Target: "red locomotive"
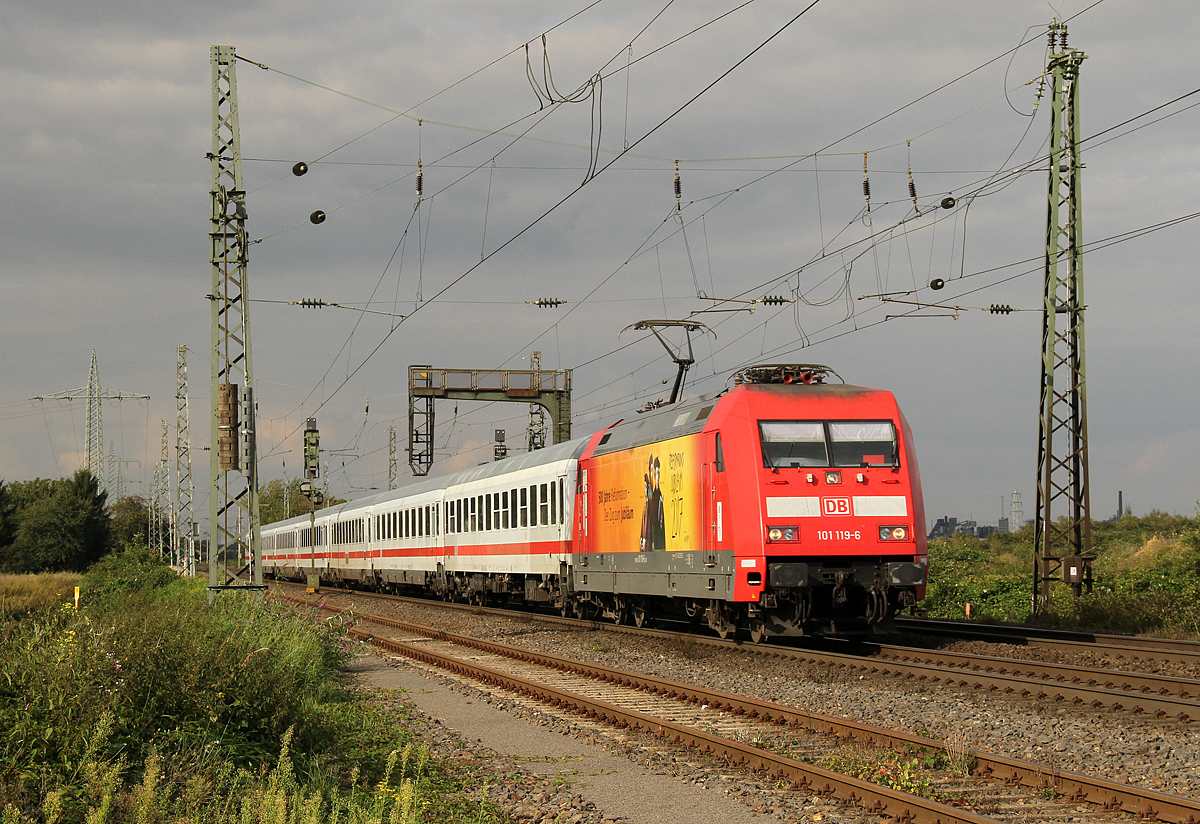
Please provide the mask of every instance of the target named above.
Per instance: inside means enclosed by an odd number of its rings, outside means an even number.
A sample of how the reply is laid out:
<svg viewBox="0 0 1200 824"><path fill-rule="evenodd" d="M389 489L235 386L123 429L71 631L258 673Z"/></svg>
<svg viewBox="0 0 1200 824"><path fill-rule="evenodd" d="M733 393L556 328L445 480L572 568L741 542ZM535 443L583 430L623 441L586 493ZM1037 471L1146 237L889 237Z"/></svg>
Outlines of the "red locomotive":
<svg viewBox="0 0 1200 824"><path fill-rule="evenodd" d="M338 506L262 528L264 569L282 576L320 575L322 579L396 591L417 588L454 600L511 599L556 606L564 613L638 624L663 616L702 621L724 638L744 628L754 640L817 633L857 633L885 627L890 616L924 598L927 562L923 506L910 429L890 392L825 382L832 370L814 365L770 365L741 370L729 390L663 407L590 436Z"/></svg>

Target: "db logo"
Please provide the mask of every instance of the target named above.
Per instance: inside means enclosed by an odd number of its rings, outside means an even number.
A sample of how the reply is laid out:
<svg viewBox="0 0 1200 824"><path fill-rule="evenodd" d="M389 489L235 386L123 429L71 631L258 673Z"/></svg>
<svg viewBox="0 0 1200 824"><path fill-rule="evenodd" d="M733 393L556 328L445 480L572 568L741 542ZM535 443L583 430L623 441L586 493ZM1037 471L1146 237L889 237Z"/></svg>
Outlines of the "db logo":
<svg viewBox="0 0 1200 824"><path fill-rule="evenodd" d="M822 514L829 516L831 515L836 516L842 515L847 516L851 515L851 503L850 498L822 498Z"/></svg>

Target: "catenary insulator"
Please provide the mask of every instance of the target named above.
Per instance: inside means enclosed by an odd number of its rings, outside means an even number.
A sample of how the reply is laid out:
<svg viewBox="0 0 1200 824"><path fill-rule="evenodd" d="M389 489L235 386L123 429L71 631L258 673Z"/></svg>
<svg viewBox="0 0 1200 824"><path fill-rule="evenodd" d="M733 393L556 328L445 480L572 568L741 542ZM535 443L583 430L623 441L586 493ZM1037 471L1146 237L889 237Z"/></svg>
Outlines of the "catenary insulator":
<svg viewBox="0 0 1200 824"><path fill-rule="evenodd" d="M309 168L307 164L303 162L297 162L292 168L292 173L296 176L302 176L307 173Z"/></svg>
<svg viewBox="0 0 1200 824"><path fill-rule="evenodd" d="M416 192L419 198L423 196L423 171L421 161L418 161L418 170L416 178Z"/></svg>
<svg viewBox="0 0 1200 824"><path fill-rule="evenodd" d="M945 280L940 278L936 278L931 280L929 285L931 289L935 290L939 290L945 287Z"/></svg>
<svg viewBox="0 0 1200 824"><path fill-rule="evenodd" d="M911 175L911 170L910 172L908 183L908 187L910 198L915 201L917 197L917 193L914 180Z"/></svg>
<svg viewBox="0 0 1200 824"><path fill-rule="evenodd" d="M951 196L943 198L940 204L942 209L950 209L954 207L957 202L955 198Z"/></svg>

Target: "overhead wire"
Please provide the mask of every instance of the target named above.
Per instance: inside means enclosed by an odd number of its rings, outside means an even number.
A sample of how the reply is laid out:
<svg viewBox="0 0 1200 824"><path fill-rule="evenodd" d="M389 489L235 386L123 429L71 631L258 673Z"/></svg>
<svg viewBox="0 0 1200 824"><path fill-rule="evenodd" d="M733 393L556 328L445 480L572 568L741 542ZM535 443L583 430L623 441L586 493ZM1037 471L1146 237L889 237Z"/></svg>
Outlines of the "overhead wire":
<svg viewBox="0 0 1200 824"><path fill-rule="evenodd" d="M685 102L634 142L629 148L633 148L646 140L689 106L785 31L822 0L812 0L803 9L748 53L697 92ZM472 273L484 262L520 238L582 189L589 181L584 181L481 260L453 279L434 296L440 297ZM314 413L325 405L373 356L402 324L401 321L375 347L317 407ZM596 175L603 173L625 154L625 150L596 171ZM285 440L299 430L298 426L282 440ZM419 311L424 304L415 307L413 314Z"/></svg>

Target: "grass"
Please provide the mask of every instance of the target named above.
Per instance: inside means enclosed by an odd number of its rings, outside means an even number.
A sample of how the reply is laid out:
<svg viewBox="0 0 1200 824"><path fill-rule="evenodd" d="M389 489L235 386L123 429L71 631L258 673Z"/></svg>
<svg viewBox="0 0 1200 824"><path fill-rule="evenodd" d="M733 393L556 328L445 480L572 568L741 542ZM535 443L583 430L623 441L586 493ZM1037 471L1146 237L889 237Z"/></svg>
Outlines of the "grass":
<svg viewBox="0 0 1200 824"><path fill-rule="evenodd" d="M336 671L355 652L340 623L277 600L258 601L242 595L223 595L210 607L203 583L177 577L142 550L108 558L84 579L81 609L62 599L64 583L24 576L5 601L24 604L21 619L0 622L0 824L80 824L178 822L236 824L339 821L343 822L496 821L499 809L477 796L477 783L467 767L450 768L436 760L402 717L342 685Z"/></svg>
<svg viewBox="0 0 1200 824"><path fill-rule="evenodd" d="M29 616L52 608L73 597L73 590L83 576L73 573L54 573L39 575L14 575L0 574L0 624L21 620Z"/></svg>
<svg viewBox="0 0 1200 824"><path fill-rule="evenodd" d="M1200 520L1153 512L1140 518L1128 515L1114 522L1093 524L1094 578L1093 592L1076 600L1066 584L1054 583L1049 607L1036 618L1039 624L1125 633L1200 639ZM962 618L969 602L974 619L1019 623L1029 622L1032 590L1033 541L1032 525L1010 535L996 533L983 540L961 535L930 542L930 583L924 607L935 617Z"/></svg>

